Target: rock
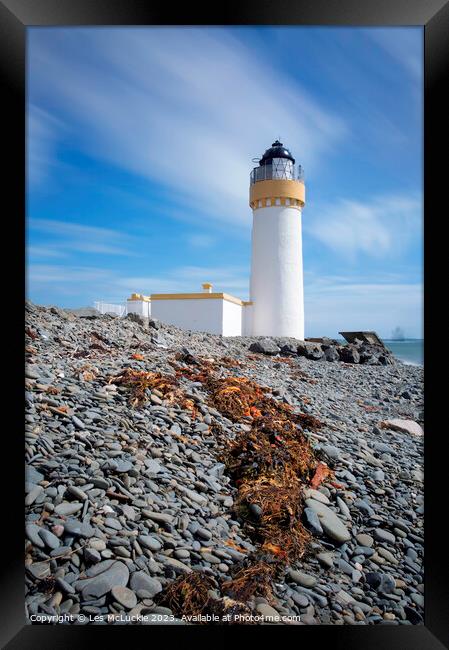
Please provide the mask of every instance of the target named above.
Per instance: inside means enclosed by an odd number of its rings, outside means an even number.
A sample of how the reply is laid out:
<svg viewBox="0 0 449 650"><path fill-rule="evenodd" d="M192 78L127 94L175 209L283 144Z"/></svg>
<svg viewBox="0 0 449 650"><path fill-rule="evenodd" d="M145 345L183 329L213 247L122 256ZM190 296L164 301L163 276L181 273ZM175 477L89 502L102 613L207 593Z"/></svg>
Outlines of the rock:
<svg viewBox="0 0 449 650"><path fill-rule="evenodd" d="M149 319L139 314L131 312L126 315L126 318L131 321L137 323L142 326L142 327L147 328L149 324Z"/></svg>
<svg viewBox="0 0 449 650"><path fill-rule="evenodd" d="M151 474L155 475L159 473L162 469L162 466L156 461L152 459L148 459L144 461L148 472Z"/></svg>
<svg viewBox="0 0 449 650"><path fill-rule="evenodd" d="M377 551L379 555L386 559L388 563L395 565L398 564L398 561L391 552L386 549L382 548L384 547L379 547Z"/></svg>
<svg viewBox="0 0 449 650"><path fill-rule="evenodd" d="M32 505L36 500L43 492L44 491L43 487L39 485L35 485L28 493L25 499L25 505L28 506Z"/></svg>
<svg viewBox="0 0 449 650"><path fill-rule="evenodd" d="M175 558L169 557L165 557L163 561L166 564L181 572L189 573L193 571L190 567L179 560Z"/></svg>
<svg viewBox="0 0 449 650"><path fill-rule="evenodd" d="M48 530L44 528L39 528L39 534L43 541L44 541L45 545L52 549L52 550L58 548L60 545L60 541L57 536Z"/></svg>
<svg viewBox="0 0 449 650"><path fill-rule="evenodd" d="M321 449L325 454L327 457L333 460L337 460L340 458L341 454L341 450L335 446L331 445L325 445L321 447Z"/></svg>
<svg viewBox="0 0 449 650"><path fill-rule="evenodd" d="M362 546L370 548L371 547L372 547L374 541L372 536L362 533L355 536L358 543Z"/></svg>
<svg viewBox="0 0 449 650"><path fill-rule="evenodd" d="M90 564L95 564L101 561L101 556L97 549L86 547L84 549L84 557L87 563Z"/></svg>
<svg viewBox="0 0 449 650"><path fill-rule="evenodd" d="M284 344L281 348L280 352L282 356L296 356L297 352L297 347L294 345L290 343L286 344Z"/></svg>
<svg viewBox="0 0 449 650"><path fill-rule="evenodd" d="M299 343L297 348L297 352L298 356L304 356L311 360L318 360L324 357L324 353L323 350L319 344L304 341Z"/></svg>
<svg viewBox="0 0 449 650"><path fill-rule="evenodd" d="M380 427L390 429L392 430L410 434L414 436L424 436L424 431L419 424L412 420L405 420L397 418L393 418L381 422Z"/></svg>
<svg viewBox="0 0 449 650"><path fill-rule="evenodd" d="M281 622L281 616L278 611L269 605L264 603L259 603L256 607L257 612L262 616L267 623L278 624Z"/></svg>
<svg viewBox="0 0 449 650"><path fill-rule="evenodd" d="M112 596L115 600L121 604L127 609L131 609L137 605L137 598L134 592L130 589L126 587L122 586L113 586L111 592Z"/></svg>
<svg viewBox="0 0 449 650"><path fill-rule="evenodd" d="M142 515L158 523L163 523L172 524L174 519L173 516L168 514L164 513L155 512L147 510L142 510Z"/></svg>
<svg viewBox="0 0 449 650"><path fill-rule="evenodd" d="M315 577L300 571L290 569L288 573L289 576L295 583L305 587L311 587L315 585L317 581Z"/></svg>
<svg viewBox="0 0 449 650"><path fill-rule="evenodd" d="M90 525L88 521L81 521L77 519L73 518L68 518L64 523L64 532L67 534L80 537L92 537L95 533L94 528Z"/></svg>
<svg viewBox="0 0 449 650"><path fill-rule="evenodd" d="M63 502L55 507L54 514L66 516L74 514L80 511L83 507L83 503L74 502L68 503L70 502Z"/></svg>
<svg viewBox="0 0 449 650"><path fill-rule="evenodd" d="M385 479L385 473L380 469L378 469L373 472L373 479L377 482L383 482Z"/></svg>
<svg viewBox="0 0 449 650"><path fill-rule="evenodd" d="M127 565L120 561L114 561L106 570L101 572L93 577L86 580L87 585L83 585L84 580L80 580L77 584L81 585L83 599L88 600L92 598L98 598L110 592L113 586L126 586L129 578L129 571ZM100 565L96 565L96 567L100 567Z"/></svg>
<svg viewBox="0 0 449 650"><path fill-rule="evenodd" d="M321 564L327 568L332 568L334 565L334 557L332 553L328 553L325 552L317 554L317 558Z"/></svg>
<svg viewBox="0 0 449 650"><path fill-rule="evenodd" d="M387 594L391 594L394 590L396 588L396 584L395 580L391 575L387 574L383 574L381 584L379 590L383 593Z"/></svg>
<svg viewBox="0 0 449 650"><path fill-rule="evenodd" d="M317 514L312 508L306 507L303 511L304 517L309 529L317 535L322 535L324 532Z"/></svg>
<svg viewBox="0 0 449 650"><path fill-rule="evenodd" d="M391 533L382 529L378 528L376 529L375 529L373 533L374 537L377 541L384 542L389 544L393 544L397 541L396 540L395 536Z"/></svg>
<svg viewBox="0 0 449 650"><path fill-rule="evenodd" d="M356 348L350 345L342 345L339 351L340 360L347 363L351 363L356 364L360 362L360 354Z"/></svg>
<svg viewBox="0 0 449 650"><path fill-rule="evenodd" d="M50 574L50 567L48 562L35 562L25 568L32 574L34 578L41 580L49 576Z"/></svg>
<svg viewBox="0 0 449 650"><path fill-rule="evenodd" d="M249 350L253 352L269 355L275 355L279 353L280 349L276 343L270 339L266 338L254 342L250 345Z"/></svg>
<svg viewBox="0 0 449 650"><path fill-rule="evenodd" d="M349 540L351 536L347 528L335 513L326 505L312 499L306 499L306 505L315 511L320 521L320 523L324 531L328 536L337 541L343 543Z"/></svg>
<svg viewBox="0 0 449 650"><path fill-rule="evenodd" d="M376 572L369 572L365 574L365 579L367 583L371 587L376 590L380 587L382 580L382 576L380 573Z"/></svg>
<svg viewBox="0 0 449 650"><path fill-rule="evenodd" d="M156 552L162 548L162 544L159 540L154 537L147 535L142 535L138 537L138 539L140 545L154 552Z"/></svg>
<svg viewBox="0 0 449 650"><path fill-rule="evenodd" d="M306 498L311 498L321 502L327 505L331 503L328 497L324 494L318 490L313 489L309 488L307 488L303 490L304 496Z"/></svg>
<svg viewBox="0 0 449 650"><path fill-rule="evenodd" d="M87 495L84 491L79 488L75 486L69 486L67 490L69 494L82 501L84 501L88 499Z"/></svg>
<svg viewBox="0 0 449 650"><path fill-rule="evenodd" d="M79 318L83 318L91 320L101 318L101 313L97 310L93 308L89 307L66 310Z"/></svg>
<svg viewBox="0 0 449 650"><path fill-rule="evenodd" d="M196 535L205 540L209 540L212 538L212 534L211 531L205 528L198 528L196 532Z"/></svg>
<svg viewBox="0 0 449 650"><path fill-rule="evenodd" d="M160 582L156 579L151 577L143 571L139 571L132 574L130 584L132 590L136 592L140 590L144 590L149 593L151 598L158 593L162 591L162 586Z"/></svg>
<svg viewBox="0 0 449 650"><path fill-rule="evenodd" d="M254 519L259 520L263 514L263 510L262 509L259 505L251 503L249 506L249 511L254 518Z"/></svg>
<svg viewBox="0 0 449 650"><path fill-rule="evenodd" d="M62 577L58 577L55 583L58 589L67 594L74 594L76 593L74 587L70 584L65 581Z"/></svg>
<svg viewBox="0 0 449 650"><path fill-rule="evenodd" d="M326 361L330 362L334 362L339 360L340 358L338 351L335 347L331 346L332 347L328 347L325 351L324 354Z"/></svg>
<svg viewBox="0 0 449 650"><path fill-rule="evenodd" d="M309 601L306 595L302 593L298 592L294 592L291 597L292 599L299 607L304 608L308 606L309 602Z"/></svg>
<svg viewBox="0 0 449 650"><path fill-rule="evenodd" d="M39 548L44 548L45 544L40 534L41 527L34 524L27 524L25 527L25 532L28 538L32 543L35 546Z"/></svg>

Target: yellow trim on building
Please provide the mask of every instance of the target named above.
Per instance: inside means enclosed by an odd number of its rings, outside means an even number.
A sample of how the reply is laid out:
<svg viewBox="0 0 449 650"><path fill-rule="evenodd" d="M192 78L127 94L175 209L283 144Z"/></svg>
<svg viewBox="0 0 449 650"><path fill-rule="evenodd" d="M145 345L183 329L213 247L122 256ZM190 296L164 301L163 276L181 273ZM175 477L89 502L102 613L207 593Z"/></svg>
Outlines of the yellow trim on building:
<svg viewBox="0 0 449 650"><path fill-rule="evenodd" d="M283 199L287 198L298 201L300 207L304 207L305 203L305 186L303 182L298 180L285 180L275 179L256 182L250 186L250 205L253 209L258 207L259 200L262 200L262 204L266 207L266 202L269 198L272 206L276 204L276 198L281 199L281 205Z"/></svg>
<svg viewBox="0 0 449 650"><path fill-rule="evenodd" d="M251 306L253 305L253 301L243 301L243 306Z"/></svg>
<svg viewBox="0 0 449 650"><path fill-rule="evenodd" d="M129 301L142 301L149 302L151 301L150 297L142 295L142 294L133 293L130 298L126 299Z"/></svg>
<svg viewBox="0 0 449 650"><path fill-rule="evenodd" d="M180 293L178 294L151 294L150 298L152 301L161 300L187 300L206 299L225 300L241 306L243 306L243 301L235 297L225 293Z"/></svg>

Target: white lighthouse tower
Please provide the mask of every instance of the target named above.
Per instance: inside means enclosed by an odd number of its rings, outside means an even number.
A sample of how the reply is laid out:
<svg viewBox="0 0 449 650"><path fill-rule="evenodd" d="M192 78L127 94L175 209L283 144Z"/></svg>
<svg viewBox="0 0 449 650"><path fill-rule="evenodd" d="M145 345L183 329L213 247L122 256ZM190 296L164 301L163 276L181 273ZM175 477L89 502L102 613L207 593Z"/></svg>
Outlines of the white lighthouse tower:
<svg viewBox="0 0 449 650"><path fill-rule="evenodd" d="M305 204L305 190L301 166L295 172L295 160L288 149L277 139L259 161L259 165L252 170L250 184L250 205L253 211L251 279L250 284L251 320L250 331L252 335L295 337L304 340L304 306L303 283L302 238L302 209Z"/></svg>

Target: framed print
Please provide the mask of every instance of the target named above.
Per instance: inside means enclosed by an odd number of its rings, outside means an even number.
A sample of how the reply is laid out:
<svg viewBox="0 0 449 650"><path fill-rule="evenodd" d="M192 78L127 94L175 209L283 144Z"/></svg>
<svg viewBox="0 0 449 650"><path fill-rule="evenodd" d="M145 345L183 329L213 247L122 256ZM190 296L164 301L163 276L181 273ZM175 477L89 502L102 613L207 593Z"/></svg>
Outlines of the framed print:
<svg viewBox="0 0 449 650"><path fill-rule="evenodd" d="M337 648L449 648L444 547L444 405L439 367L445 356L438 282L444 274L441 230L445 166L444 132L448 109L443 76L448 60L449 9L446 1L245 3L179 10L137 2L0 1L3 86L7 89L5 130L7 253L8 330L5 340L5 414L14 413L3 436L4 568L2 579L2 645L7 648L78 647L90 637L125 629L145 640L156 631L167 639L211 643L268 641L330 643Z"/></svg>

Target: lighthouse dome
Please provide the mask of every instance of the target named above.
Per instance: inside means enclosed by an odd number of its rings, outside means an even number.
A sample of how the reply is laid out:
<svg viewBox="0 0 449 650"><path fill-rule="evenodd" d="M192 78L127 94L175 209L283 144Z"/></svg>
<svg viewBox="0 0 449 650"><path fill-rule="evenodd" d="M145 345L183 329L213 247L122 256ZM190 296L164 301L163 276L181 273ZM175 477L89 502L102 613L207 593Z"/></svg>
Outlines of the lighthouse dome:
<svg viewBox="0 0 449 650"><path fill-rule="evenodd" d="M294 165L295 160L289 150L278 140L276 140L271 147L266 150L259 162L260 165L271 165L273 160L282 158L290 160Z"/></svg>

